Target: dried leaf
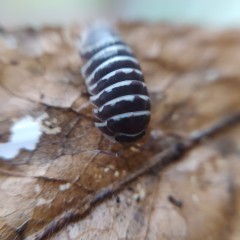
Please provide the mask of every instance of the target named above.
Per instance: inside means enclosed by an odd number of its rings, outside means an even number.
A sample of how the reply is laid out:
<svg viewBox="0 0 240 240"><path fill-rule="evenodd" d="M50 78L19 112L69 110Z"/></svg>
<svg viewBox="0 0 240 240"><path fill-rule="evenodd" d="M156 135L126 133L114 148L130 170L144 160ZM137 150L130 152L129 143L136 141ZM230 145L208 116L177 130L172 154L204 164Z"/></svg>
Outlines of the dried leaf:
<svg viewBox="0 0 240 240"><path fill-rule="evenodd" d="M41 123L42 135L36 149L32 151L22 149L13 160L1 160L0 191L0 239L38 239L36 233L40 233L50 227L48 239L233 239L239 239L240 207L240 197L239 176L240 126L233 126L226 131L221 131L214 139L205 139L181 158L179 162L160 171L149 172L127 186L120 192L105 200L99 194L97 200L104 200L93 210L91 206L92 197L113 183L118 183L149 162L151 158L172 144L168 137L179 135L184 138L193 131L198 131L224 117L240 111L240 102L239 91L240 87L239 52L240 30L212 31L195 27L173 26L158 24L120 24L119 29L136 54L141 63L152 100L152 117L148 135L141 142L142 148L133 147L125 149L119 144L111 145L94 126L91 116L91 107L77 112L88 100L85 87L79 72L81 64L76 47L81 27L75 27L63 29L46 28L41 30L27 29L0 32L0 97L2 104L0 108L0 141L5 144L11 137L11 127L16 120L29 115ZM59 216L65 216L64 228L56 230L53 226ZM115 157L104 152L115 152L122 151L121 157ZM157 142L152 139L155 135L162 136ZM83 216L72 219L73 212Z"/></svg>

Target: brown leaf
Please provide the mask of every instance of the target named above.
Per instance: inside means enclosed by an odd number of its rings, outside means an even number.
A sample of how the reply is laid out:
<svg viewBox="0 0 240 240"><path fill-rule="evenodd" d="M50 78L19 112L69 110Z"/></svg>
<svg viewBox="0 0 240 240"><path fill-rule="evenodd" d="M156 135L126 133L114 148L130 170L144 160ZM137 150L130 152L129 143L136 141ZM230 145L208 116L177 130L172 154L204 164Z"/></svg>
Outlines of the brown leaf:
<svg viewBox="0 0 240 240"><path fill-rule="evenodd" d="M178 134L184 139L193 131L198 131L224 117L240 111L240 96L239 43L240 31L210 31L195 27L173 26L158 24L120 24L119 28L126 40L132 47L141 63L152 100L152 117L148 135L141 142L142 148L133 147L125 149L119 144L110 144L93 125L90 108L77 112L88 100L85 87L79 72L81 64L75 44L79 37L80 27L64 29L45 28L40 30L28 29L2 32L0 38L0 84L1 114L0 118L1 144L10 140L12 122L29 115L40 122L42 135L35 151L22 150L13 160L1 160L0 193L0 239L38 239L36 234L40 234L47 230L51 235L45 237L52 239L217 239L240 239L239 225L240 221L239 155L240 147L240 126L232 126L226 131L219 131L218 136L212 139L206 139L186 153L179 162L160 171L149 171L138 179L110 198L106 199L113 183L119 183L145 165L157 154L172 145L172 141ZM60 219L64 219L64 228L58 229L53 226ZM123 151L121 157L115 157L104 152L118 152ZM92 210L93 204L104 201ZM155 135L163 137L157 140L152 140Z"/></svg>

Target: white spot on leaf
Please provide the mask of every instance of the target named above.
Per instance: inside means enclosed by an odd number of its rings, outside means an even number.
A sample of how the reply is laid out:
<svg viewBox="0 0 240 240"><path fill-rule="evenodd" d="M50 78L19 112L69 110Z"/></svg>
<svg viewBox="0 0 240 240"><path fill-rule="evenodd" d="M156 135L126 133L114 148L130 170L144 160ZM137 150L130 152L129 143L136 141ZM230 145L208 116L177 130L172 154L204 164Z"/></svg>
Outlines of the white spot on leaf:
<svg viewBox="0 0 240 240"><path fill-rule="evenodd" d="M59 186L59 190L62 191L64 191L70 188L71 186L71 184L69 183L65 183L67 184L63 184Z"/></svg>
<svg viewBox="0 0 240 240"><path fill-rule="evenodd" d="M0 157L5 158L3 159L9 160L17 156L18 155L20 150L23 149L27 150L32 151L35 149L38 142L42 134L39 119L34 119L30 116L27 116L15 122L12 126L10 130L11 134L9 142L0 144Z"/></svg>
<svg viewBox="0 0 240 240"><path fill-rule="evenodd" d="M61 132L61 127L58 126L57 123L58 125L58 120L55 118L49 119L49 115L46 113L44 114L43 114L41 118L42 122L41 128L42 132L47 133L45 134L53 135L57 134ZM46 120L47 119L49 120Z"/></svg>
<svg viewBox="0 0 240 240"><path fill-rule="evenodd" d="M37 201L36 206L46 205L47 203L47 205L52 203L53 200L51 199L48 200L43 198L39 198Z"/></svg>

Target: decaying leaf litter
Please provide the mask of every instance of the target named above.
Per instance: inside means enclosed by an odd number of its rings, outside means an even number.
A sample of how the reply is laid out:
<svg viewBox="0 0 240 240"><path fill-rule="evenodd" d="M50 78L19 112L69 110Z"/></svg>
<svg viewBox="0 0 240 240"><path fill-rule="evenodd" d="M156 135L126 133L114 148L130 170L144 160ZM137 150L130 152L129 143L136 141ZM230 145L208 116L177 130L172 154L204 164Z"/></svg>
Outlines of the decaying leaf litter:
<svg viewBox="0 0 240 240"><path fill-rule="evenodd" d="M154 156L168 147L175 135L184 137L194 131L202 129L227 116L239 112L239 78L238 55L240 31L213 31L192 27L163 25L121 24L119 28L125 39L132 47L142 66L152 99L152 117L148 136L141 143L148 142L152 147L142 150L135 147L125 151L121 159L91 150L101 149L109 152L109 142L95 129L91 117L91 108L87 108L79 113L75 111L89 100L79 72L81 64L75 45L82 27L75 27L63 29L45 28L40 30L28 29L1 32L0 50L1 94L1 123L1 142L6 142L9 138L9 129L14 120L29 115L35 118L43 116L42 125L44 132L35 150L31 152L22 150L18 156L10 162L1 161L1 169L6 172L21 173L20 177L1 174L1 195L0 200L1 228L0 235L2 239L26 238L34 239L36 233L42 232L62 214L72 210L83 212L89 206L84 201L109 186L113 182L119 182L127 177L150 161ZM220 239L237 239L239 235L238 229L239 217L239 176L239 126L233 126L225 131L220 131L216 138L204 140L180 159L178 163L159 172L149 172L101 204L74 223L68 221L62 230L46 238L57 239L173 239L201 239L209 237ZM170 195L182 202L182 208L177 207L168 200ZM161 141L147 141L157 135L162 136ZM117 151L121 150L121 145L115 144L112 150ZM42 178L21 177L22 176L42 176Z"/></svg>

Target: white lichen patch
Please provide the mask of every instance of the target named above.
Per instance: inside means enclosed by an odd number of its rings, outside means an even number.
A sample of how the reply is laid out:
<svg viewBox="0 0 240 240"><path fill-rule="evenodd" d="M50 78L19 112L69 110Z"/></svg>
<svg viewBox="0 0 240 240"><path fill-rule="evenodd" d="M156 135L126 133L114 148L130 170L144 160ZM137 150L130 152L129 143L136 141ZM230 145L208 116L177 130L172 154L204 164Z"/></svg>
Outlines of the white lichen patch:
<svg viewBox="0 0 240 240"><path fill-rule="evenodd" d="M119 171L115 171L114 173L114 177L119 177L120 176L120 172Z"/></svg>
<svg viewBox="0 0 240 240"><path fill-rule="evenodd" d="M99 182L103 177L101 174L97 173L95 175L94 173L94 178L96 182Z"/></svg>
<svg viewBox="0 0 240 240"><path fill-rule="evenodd" d="M42 132L43 132L50 135L54 135L60 133L62 129L58 125L58 120L55 118L50 119L48 114L46 113L44 113L41 117L41 128Z"/></svg>
<svg viewBox="0 0 240 240"><path fill-rule="evenodd" d="M136 201L140 201L144 199L146 197L146 193L145 188L143 188L141 184L137 184L136 189L136 190L132 196L132 199Z"/></svg>
<svg viewBox="0 0 240 240"><path fill-rule="evenodd" d="M59 186L59 190L62 191L68 190L71 186L71 183L65 183L67 184L63 184Z"/></svg>
<svg viewBox="0 0 240 240"><path fill-rule="evenodd" d="M103 170L105 172L103 173L107 173L111 171L115 171L115 166L114 166L110 164L108 166L107 164Z"/></svg>
<svg viewBox="0 0 240 240"><path fill-rule="evenodd" d="M47 200L49 199L39 198L36 203L36 206L46 205L50 205L51 204L53 200L51 199Z"/></svg>
<svg viewBox="0 0 240 240"><path fill-rule="evenodd" d="M140 152L140 149L133 146L129 149L133 152Z"/></svg>
<svg viewBox="0 0 240 240"><path fill-rule="evenodd" d="M105 167L104 169L104 173L106 173L110 171L110 168L109 167Z"/></svg>
<svg viewBox="0 0 240 240"><path fill-rule="evenodd" d="M156 130L152 130L150 133L152 138L155 139L161 139L159 138L163 137L163 135L164 135L162 131L158 129L154 129Z"/></svg>
<svg viewBox="0 0 240 240"><path fill-rule="evenodd" d="M10 129L10 137L9 142L4 143L0 143L0 157L6 160L9 160L15 158L19 153L21 149L24 149L29 151L33 151L36 147L42 134L41 128L40 124L39 119L34 119L33 117L29 116L25 116L25 117L18 120L14 122L14 123Z"/></svg>
<svg viewBox="0 0 240 240"><path fill-rule="evenodd" d="M45 113L35 119L31 116L26 116L18 120L15 120L13 124L10 129L10 138L8 142L4 143L0 143L0 158L3 158L5 160L10 160L16 157L22 149L29 151L35 150L42 134L42 133L51 134L57 134L61 132L61 127L58 126L58 120L55 118L49 119L49 114Z"/></svg>

